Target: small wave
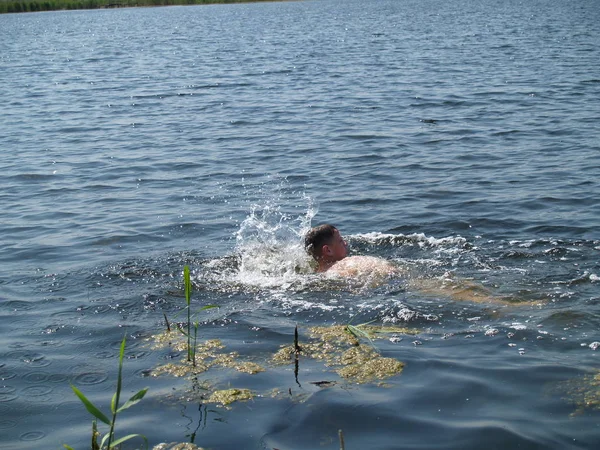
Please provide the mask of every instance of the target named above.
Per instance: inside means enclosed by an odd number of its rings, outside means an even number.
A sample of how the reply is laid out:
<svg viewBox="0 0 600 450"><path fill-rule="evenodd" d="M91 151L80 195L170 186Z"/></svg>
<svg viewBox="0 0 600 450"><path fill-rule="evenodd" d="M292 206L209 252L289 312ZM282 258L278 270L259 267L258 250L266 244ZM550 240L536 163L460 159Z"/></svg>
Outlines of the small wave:
<svg viewBox="0 0 600 450"><path fill-rule="evenodd" d="M374 245L390 245L394 246L413 245L434 247L449 246L454 246L465 247L467 243L466 239L460 236L452 237L438 238L426 236L424 233L416 233L408 235L398 234L389 234L378 232L368 232L370 233L356 234L348 237Z"/></svg>

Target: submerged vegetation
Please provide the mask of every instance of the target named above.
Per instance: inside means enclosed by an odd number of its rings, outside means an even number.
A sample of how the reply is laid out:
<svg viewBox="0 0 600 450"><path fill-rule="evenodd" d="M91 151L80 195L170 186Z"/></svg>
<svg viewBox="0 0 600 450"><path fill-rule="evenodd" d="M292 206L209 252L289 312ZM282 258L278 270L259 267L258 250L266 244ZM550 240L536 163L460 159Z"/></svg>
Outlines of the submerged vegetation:
<svg viewBox="0 0 600 450"><path fill-rule="evenodd" d="M299 346L295 341L294 346L283 346L272 358L272 363L277 364L288 364L301 357L324 361L326 366L334 369L338 376L349 382L361 384L381 381L399 374L403 370L404 364L394 358L382 357L376 349L371 340L389 333L393 335L402 334L415 334L419 331L405 328L371 326L366 324L357 326L347 325L340 325L313 327L309 329L310 341ZM360 342L362 338L367 338L369 345Z"/></svg>
<svg viewBox="0 0 600 450"><path fill-rule="evenodd" d="M575 410L572 415L578 415L583 413L587 410L600 410L600 369L595 374L588 374L582 377L565 381L559 383L550 390L564 396L564 399L575 406Z"/></svg>
<svg viewBox="0 0 600 450"><path fill-rule="evenodd" d="M199 322L193 320L195 314L191 313L191 304L192 284L189 266L185 265L184 270L184 291L186 303L187 322L184 326L177 324L179 334L172 331L169 322L165 315L166 331L153 337L155 349L168 346L177 351L185 351L186 359L177 363L171 363L158 367L152 373L154 377L163 374L169 374L176 377L192 376L195 387L199 384L197 376L213 367L229 368L243 373L254 374L264 371L263 367L251 361L240 361L238 352L222 352L225 347L218 339L208 340L199 344L197 343ZM211 389L207 386L202 386L203 400L209 403L219 403L223 405L227 405L235 401L252 399L253 395L250 390L232 388L224 390L213 390L210 394L206 395ZM218 307L214 305L204 305L198 312ZM181 335L185 336L185 340L181 339ZM193 336L192 333L192 321L193 323Z"/></svg>
<svg viewBox="0 0 600 450"><path fill-rule="evenodd" d="M228 389L222 389L197 380L200 375L212 369L231 369L237 372L255 375L266 371L269 365L273 368L293 364L296 380L300 361L308 359L323 363L323 369L327 372L334 371L344 382L361 384L379 382L401 373L404 364L396 359L381 356L376 349L371 340L386 336L402 334L417 334L417 330L398 327L382 327L367 325L335 325L309 328L307 341L299 342L297 328L294 334L294 341L291 345L282 347L273 354L264 357L264 365L248 360L237 352L228 352L221 340L213 339L202 342L195 348L195 366L184 357L179 362L172 362L155 368L152 372L152 376L170 375L176 377L188 377L191 382L190 391L184 395L187 399L199 396L203 402L220 404L227 407L231 402L249 400L258 395L278 396L278 393L289 391L285 386L274 387L270 394L257 393L245 388L229 386L227 380L222 380ZM154 349L168 347L175 351L185 352L187 343L182 334L167 330L152 337ZM334 386L337 381L310 383L320 387ZM364 338L370 342L363 343ZM196 389L201 384L201 390Z"/></svg>
<svg viewBox="0 0 600 450"><path fill-rule="evenodd" d="M0 13L12 13L65 10L99 9L110 8L133 7L168 6L179 5L225 4L267 1L270 0L0 0Z"/></svg>

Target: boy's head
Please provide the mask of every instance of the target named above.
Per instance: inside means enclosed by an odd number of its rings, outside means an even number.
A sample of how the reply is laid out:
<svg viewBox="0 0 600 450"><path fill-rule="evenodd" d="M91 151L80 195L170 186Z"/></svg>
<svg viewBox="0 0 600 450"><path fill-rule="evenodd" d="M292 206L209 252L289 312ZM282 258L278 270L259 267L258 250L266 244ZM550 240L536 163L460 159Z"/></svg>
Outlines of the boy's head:
<svg viewBox="0 0 600 450"><path fill-rule="evenodd" d="M305 235L305 247L308 253L316 260L320 263L325 263L329 265L347 257L347 244L340 234L336 227L330 224L325 224L313 228Z"/></svg>

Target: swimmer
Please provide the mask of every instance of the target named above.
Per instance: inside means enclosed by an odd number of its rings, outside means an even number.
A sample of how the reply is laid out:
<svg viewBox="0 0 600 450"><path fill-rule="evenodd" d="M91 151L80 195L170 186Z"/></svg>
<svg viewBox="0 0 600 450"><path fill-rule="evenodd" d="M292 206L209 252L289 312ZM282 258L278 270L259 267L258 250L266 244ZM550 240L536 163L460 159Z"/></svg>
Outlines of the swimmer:
<svg viewBox="0 0 600 450"><path fill-rule="evenodd" d="M446 274L442 277L424 278L418 274L411 274L408 270L381 258L370 256L348 256L348 245L336 227L330 224L324 224L311 229L305 236L305 249L314 259L318 265L316 271L334 277L344 277L368 286L376 286L395 276L400 276L405 279L409 287L417 290L426 295L448 297L454 300L484 303L512 303L496 296L485 287L469 280L451 277L451 274Z"/></svg>
<svg viewBox="0 0 600 450"><path fill-rule="evenodd" d="M338 229L330 224L325 224L313 228L305 235L305 248L318 264L316 271L322 273L333 274L346 277L352 277L368 275L386 276L399 273L398 268L391 263L383 259L369 256L348 256L348 245L341 235Z"/></svg>

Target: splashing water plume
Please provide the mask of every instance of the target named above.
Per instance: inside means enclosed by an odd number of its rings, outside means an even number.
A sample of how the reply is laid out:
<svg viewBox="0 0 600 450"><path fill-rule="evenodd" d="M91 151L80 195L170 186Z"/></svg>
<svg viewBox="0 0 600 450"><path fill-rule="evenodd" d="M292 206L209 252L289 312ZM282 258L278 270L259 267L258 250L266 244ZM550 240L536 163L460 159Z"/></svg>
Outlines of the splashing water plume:
<svg viewBox="0 0 600 450"><path fill-rule="evenodd" d="M310 228L311 222L317 211L312 199L304 194L301 199L306 203L305 211L297 215L286 212L280 204L273 200L268 200L264 205L253 205L249 214L241 224L236 234L236 250L239 260L237 280L243 284L260 287L285 287L302 281L301 275L312 272L311 261L304 248L303 237Z"/></svg>

